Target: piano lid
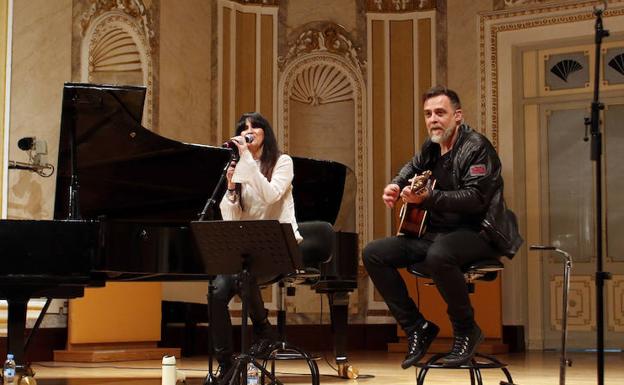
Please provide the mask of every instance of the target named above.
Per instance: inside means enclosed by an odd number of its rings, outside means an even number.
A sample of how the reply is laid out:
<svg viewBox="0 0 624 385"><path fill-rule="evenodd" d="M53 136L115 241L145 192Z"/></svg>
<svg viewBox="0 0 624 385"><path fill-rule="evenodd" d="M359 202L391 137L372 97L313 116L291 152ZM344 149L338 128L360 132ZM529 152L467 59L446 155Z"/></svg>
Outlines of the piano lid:
<svg viewBox="0 0 624 385"><path fill-rule="evenodd" d="M68 83L64 85L57 173L57 181L54 218L63 219L68 218L69 196L72 162L71 139L75 138L75 164L79 187L79 209L82 218L89 219L104 215L110 218L133 219L186 220L196 219L213 190L230 155L230 150L208 146L184 143L163 137L141 126L140 122L145 94L144 87Z"/></svg>
<svg viewBox="0 0 624 385"><path fill-rule="evenodd" d="M352 216L354 205L353 195L349 192L354 187L352 170L345 165L339 162L298 157L293 157L294 168L293 195L297 221L301 222L317 220L325 221L342 228L346 224L337 222L346 222L340 218L346 216Z"/></svg>

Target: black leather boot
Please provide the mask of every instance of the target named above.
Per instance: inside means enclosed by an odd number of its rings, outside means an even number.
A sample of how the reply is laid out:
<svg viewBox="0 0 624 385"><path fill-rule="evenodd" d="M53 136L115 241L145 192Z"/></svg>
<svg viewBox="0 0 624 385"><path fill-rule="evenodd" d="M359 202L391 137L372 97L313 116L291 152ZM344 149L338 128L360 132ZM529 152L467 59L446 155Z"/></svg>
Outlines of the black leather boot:
<svg viewBox="0 0 624 385"><path fill-rule="evenodd" d="M253 327L255 339L249 350L249 354L255 357L264 358L268 356L271 353L273 345L278 342L279 336L276 330L272 327L267 318L265 321L258 324L254 323Z"/></svg>
<svg viewBox="0 0 624 385"><path fill-rule="evenodd" d="M442 358L440 361L444 366L459 366L471 360L476 352L478 345L483 341L484 336L480 328L475 324L474 328L467 332L455 332L454 340L452 349L450 353Z"/></svg>
<svg viewBox="0 0 624 385"><path fill-rule="evenodd" d="M417 363L425 354L433 341L436 337L439 331L439 327L435 324L427 320L424 324L408 335L408 351L401 365L402 369L407 369Z"/></svg>

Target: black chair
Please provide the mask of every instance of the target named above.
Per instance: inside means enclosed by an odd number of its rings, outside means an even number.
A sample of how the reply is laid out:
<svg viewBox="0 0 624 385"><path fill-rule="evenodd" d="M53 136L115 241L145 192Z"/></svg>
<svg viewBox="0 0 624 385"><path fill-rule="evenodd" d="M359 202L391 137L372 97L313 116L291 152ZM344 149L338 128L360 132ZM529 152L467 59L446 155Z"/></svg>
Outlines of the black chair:
<svg viewBox="0 0 624 385"><path fill-rule="evenodd" d="M467 363L457 366L445 366L439 360L447 354L443 353L441 354L435 354L423 363L417 363L417 385L424 385L425 377L430 369L441 369L450 370L465 369L469 371L471 385L483 385L481 373L481 369L500 369L504 374L507 381L501 381L500 385L514 385L513 380L506 363L500 361L494 357L486 354L476 353L474 357ZM485 259L470 263L462 268L469 293L474 293L475 289L475 281L494 281L499 273L505 266L497 259ZM419 278L430 278L430 270L428 265L424 262L419 262L408 267L407 271Z"/></svg>
<svg viewBox="0 0 624 385"><path fill-rule="evenodd" d="M279 340L271 345L269 352L265 357L257 357L263 360L265 365L271 364L271 373L275 373L276 361L285 360L306 360L310 370L312 385L318 385L320 381L317 362L319 357L313 356L301 349L287 342L285 336L286 318L285 297L295 295L296 285L303 284L313 286L319 279L321 274L320 269L321 264L329 262L333 256L335 248L335 233L331 224L327 222L317 221L299 223L299 231L304 240L300 246L302 254L303 266L293 273L265 283L263 286L277 282L279 286L279 291L277 317L277 325Z"/></svg>

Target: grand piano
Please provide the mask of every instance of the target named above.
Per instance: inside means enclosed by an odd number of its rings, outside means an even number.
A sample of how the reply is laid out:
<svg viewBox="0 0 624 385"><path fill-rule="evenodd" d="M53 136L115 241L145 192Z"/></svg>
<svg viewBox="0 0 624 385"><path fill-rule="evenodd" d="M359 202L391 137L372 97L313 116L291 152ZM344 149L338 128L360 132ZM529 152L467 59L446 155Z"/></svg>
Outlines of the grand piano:
<svg viewBox="0 0 624 385"><path fill-rule="evenodd" d="M205 203L216 188L223 169L230 158L230 149L184 143L162 137L140 125L146 88L69 83L64 86L58 160L54 220L21 221L15 220L0 220L0 245L12 262L0 264L0 297L8 300L8 350L14 353L17 362L22 364L29 341L24 338L27 302L31 298L75 298L83 296L84 287L102 287L107 281L140 280L203 280L212 275L194 246L190 226L205 206L216 207ZM321 220L334 224L337 218L349 169L340 163L300 158L294 158L295 175L294 192L298 221ZM332 260L321 267L321 278L315 287L319 293L326 293L330 298L337 362L344 367L347 362L346 341L348 293L356 289L357 269L357 236L348 232L336 232L337 247ZM206 213L208 218L219 219L220 215L217 210ZM215 196L220 199L224 191L222 186Z"/></svg>

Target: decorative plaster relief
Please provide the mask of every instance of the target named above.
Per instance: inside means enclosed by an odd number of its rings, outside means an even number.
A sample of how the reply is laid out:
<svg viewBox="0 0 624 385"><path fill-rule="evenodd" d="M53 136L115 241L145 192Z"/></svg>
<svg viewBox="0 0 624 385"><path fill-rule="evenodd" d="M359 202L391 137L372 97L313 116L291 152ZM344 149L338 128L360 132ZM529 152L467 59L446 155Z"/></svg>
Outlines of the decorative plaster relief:
<svg viewBox="0 0 624 385"><path fill-rule="evenodd" d="M288 45L288 53L283 57L278 57L278 65L283 69L285 65L300 56L314 52L328 52L345 58L359 70L362 71L364 65L358 54L359 48L354 47L351 39L343 28L333 23L325 23L317 28L310 28L300 34L296 40Z"/></svg>
<svg viewBox="0 0 624 385"><path fill-rule="evenodd" d="M88 61L90 81L95 72L141 72L141 63L140 54L138 48L130 35L120 28L113 27L101 33L98 39L94 39L94 44L90 47L89 62Z"/></svg>
<svg viewBox="0 0 624 385"><path fill-rule="evenodd" d="M158 44L153 27L153 18L151 9L145 6L142 0L90 0L90 5L89 10L80 17L81 33L84 38L86 32L95 20L102 15L108 12L115 11L119 11L125 13L137 23L143 32L148 38L150 42L149 47L154 51Z"/></svg>
<svg viewBox="0 0 624 385"><path fill-rule="evenodd" d="M495 0L494 9L505 9L518 7L522 7L534 5L540 5L547 2L553 2L553 0ZM564 0L562 1L568 1Z"/></svg>
<svg viewBox="0 0 624 385"><path fill-rule="evenodd" d="M322 65L318 64L307 68L299 73L294 80L292 88L291 98L299 102L317 105L345 101L353 99L353 93L350 82L344 72L335 67Z"/></svg>
<svg viewBox="0 0 624 385"><path fill-rule="evenodd" d="M408 12L422 10L436 9L436 0L369 0L368 5L368 10L372 12Z"/></svg>

